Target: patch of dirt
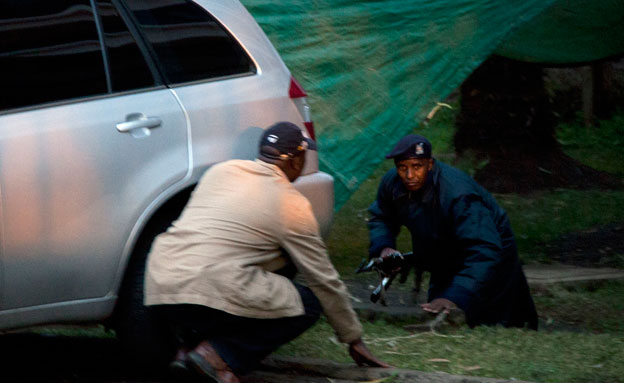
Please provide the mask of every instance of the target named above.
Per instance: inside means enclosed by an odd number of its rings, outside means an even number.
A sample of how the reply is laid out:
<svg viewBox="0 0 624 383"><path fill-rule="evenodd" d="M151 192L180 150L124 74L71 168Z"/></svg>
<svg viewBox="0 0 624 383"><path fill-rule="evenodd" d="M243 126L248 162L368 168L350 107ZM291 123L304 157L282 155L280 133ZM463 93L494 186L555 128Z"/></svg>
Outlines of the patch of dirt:
<svg viewBox="0 0 624 383"><path fill-rule="evenodd" d="M540 190L551 190L557 188L567 188L585 190L589 189L618 190L624 186L622 179L611 174L593 169L566 155L558 148L544 155L527 155L519 152L509 151L491 156L489 163L475 174L475 180L490 191L500 193L520 193L525 194Z"/></svg>
<svg viewBox="0 0 624 383"><path fill-rule="evenodd" d="M624 268L624 221L612 224L564 235L555 241L545 244L546 254L554 261L567 264L584 267L605 267Z"/></svg>

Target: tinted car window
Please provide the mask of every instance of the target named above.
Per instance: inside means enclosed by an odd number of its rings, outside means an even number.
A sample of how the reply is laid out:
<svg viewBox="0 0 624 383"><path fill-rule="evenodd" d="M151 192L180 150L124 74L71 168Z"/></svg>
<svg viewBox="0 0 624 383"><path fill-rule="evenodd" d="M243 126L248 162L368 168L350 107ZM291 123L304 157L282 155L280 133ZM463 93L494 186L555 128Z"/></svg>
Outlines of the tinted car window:
<svg viewBox="0 0 624 383"><path fill-rule="evenodd" d="M143 56L140 49L121 16L110 0L98 0L96 3L98 13L101 23L103 34L103 39L106 49L108 66L111 77L112 91L123 91L153 86L155 82L150 69Z"/></svg>
<svg viewBox="0 0 624 383"><path fill-rule="evenodd" d="M180 0L157 1L149 0L126 0L125 2L132 13L143 36L150 46L157 58L163 74L168 83L179 83L243 73L255 72L255 68L246 53L232 36L210 15L202 8L190 1Z"/></svg>
<svg viewBox="0 0 624 383"><path fill-rule="evenodd" d="M54 101L104 93L108 92L102 54L93 12L88 0L26 0L24 1L4 1L0 3L0 88L0 110L3 110Z"/></svg>

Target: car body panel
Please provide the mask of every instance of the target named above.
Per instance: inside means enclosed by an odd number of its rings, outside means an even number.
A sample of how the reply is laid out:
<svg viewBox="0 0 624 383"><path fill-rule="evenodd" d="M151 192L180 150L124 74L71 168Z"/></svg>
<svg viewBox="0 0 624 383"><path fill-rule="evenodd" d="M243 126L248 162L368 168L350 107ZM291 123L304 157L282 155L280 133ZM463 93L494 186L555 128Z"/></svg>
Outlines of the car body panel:
<svg viewBox="0 0 624 383"><path fill-rule="evenodd" d="M128 234L148 203L168 187L186 176L189 163L186 121L178 102L168 89L157 90L0 116L0 182L3 190L4 246L3 257L4 274L2 309L40 305L69 300L103 297L110 291ZM149 136L137 137L117 131L116 125L135 112L162 119L161 125L149 131Z"/></svg>

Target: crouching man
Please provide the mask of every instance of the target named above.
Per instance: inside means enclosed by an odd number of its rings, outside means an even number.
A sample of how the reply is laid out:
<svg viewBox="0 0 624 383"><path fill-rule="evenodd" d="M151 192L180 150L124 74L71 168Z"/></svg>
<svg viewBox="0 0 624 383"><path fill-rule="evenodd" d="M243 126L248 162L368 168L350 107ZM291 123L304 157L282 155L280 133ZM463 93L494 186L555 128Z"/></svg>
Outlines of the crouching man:
<svg viewBox="0 0 624 383"><path fill-rule="evenodd" d="M379 186L377 197L369 209L371 217L368 223L370 238L370 257L386 257L397 251L395 241L401 227L405 226L411 234L414 266L419 269L430 271L430 278L428 303L421 305L424 310L435 313L448 312L457 307L464 311L469 326L498 324L508 327L526 327L537 330L537 315L527 282L519 261L514 235L507 215L490 194L466 174L433 158L431 145L425 137L412 134L401 139L386 157L394 160L395 167L386 173Z"/></svg>
<svg viewBox="0 0 624 383"><path fill-rule="evenodd" d="M373 356L362 341L362 327L350 303L346 288L330 261L309 201L290 184L299 177L304 166L306 150L315 150L315 143L302 135L300 128L291 123L280 122L267 129L261 138L259 156L255 161L233 160L215 165L204 175L180 217L167 231L157 237L148 258L145 283L145 303L174 328L179 340L179 350L171 366L188 366L218 382L238 382L238 376L254 369L263 358L313 325L322 310L341 341L348 344L351 357L360 365L389 367ZM292 281L292 270L300 272L308 287Z"/></svg>

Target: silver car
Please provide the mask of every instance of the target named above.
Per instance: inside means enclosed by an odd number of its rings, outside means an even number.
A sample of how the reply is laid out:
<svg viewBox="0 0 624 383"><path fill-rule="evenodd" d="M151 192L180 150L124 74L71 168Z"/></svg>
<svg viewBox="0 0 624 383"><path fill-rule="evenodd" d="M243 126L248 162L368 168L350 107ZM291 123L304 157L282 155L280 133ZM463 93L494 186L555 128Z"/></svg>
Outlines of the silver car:
<svg viewBox="0 0 624 383"><path fill-rule="evenodd" d="M262 129L278 121L291 121L303 127L306 135L314 134L305 95L257 23L237 0L27 0L1 2L0 14L0 330L54 322L101 321L112 319L120 335L131 334L140 326L143 261L154 236L175 220L202 173L212 164L232 158L254 158ZM333 211L333 178L319 171L316 153L310 151L304 175L295 184L311 201L323 232L327 234Z"/></svg>

